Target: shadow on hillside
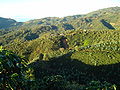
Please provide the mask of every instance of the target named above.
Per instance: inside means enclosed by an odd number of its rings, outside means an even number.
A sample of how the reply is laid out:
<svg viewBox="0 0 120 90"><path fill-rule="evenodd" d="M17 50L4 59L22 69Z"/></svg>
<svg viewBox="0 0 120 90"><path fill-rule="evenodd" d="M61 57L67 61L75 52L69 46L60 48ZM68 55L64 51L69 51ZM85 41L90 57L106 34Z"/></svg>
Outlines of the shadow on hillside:
<svg viewBox="0 0 120 90"><path fill-rule="evenodd" d="M115 84L120 86L120 63L108 65L94 66L88 65L84 63L79 60L73 59L75 60L71 59L71 57L72 53L67 53L69 54L66 54L62 56L56 58L52 58L48 61L37 61L30 64L30 65L34 70L34 72L36 79L44 78L42 77L46 76L57 75L61 75L65 77L66 79L67 80L73 82L71 81L75 81L81 84L85 84L92 80L97 80L102 81L100 82L106 81L110 83Z"/></svg>
<svg viewBox="0 0 120 90"><path fill-rule="evenodd" d="M101 21L103 25L107 27L109 29L115 29L111 24L107 22L103 19Z"/></svg>

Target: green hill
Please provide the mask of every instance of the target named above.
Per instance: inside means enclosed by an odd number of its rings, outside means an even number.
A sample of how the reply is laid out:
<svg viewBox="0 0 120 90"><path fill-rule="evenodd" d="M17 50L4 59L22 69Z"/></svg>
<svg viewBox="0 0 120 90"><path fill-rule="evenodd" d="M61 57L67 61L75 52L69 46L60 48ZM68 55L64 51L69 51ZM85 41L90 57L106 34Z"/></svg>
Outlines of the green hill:
<svg viewBox="0 0 120 90"><path fill-rule="evenodd" d="M21 23L16 21L13 19L8 18L4 18L0 17L0 29L3 29L13 27L20 25L21 25Z"/></svg>
<svg viewBox="0 0 120 90"><path fill-rule="evenodd" d="M83 15L77 15L60 18L56 17L51 17L39 19L31 20L27 22L24 22L16 26L10 26L10 28L2 28L0 31L0 45L2 45L4 49L12 50L12 51L28 60L28 67L32 68L30 74L32 78L34 75L34 80L30 87L34 84L38 86L38 88L35 87L34 89L49 89L47 88L55 89L56 85L60 84L61 86L60 88L64 86L66 89L71 90L77 89L84 90L96 90L98 87L100 90L104 89L107 90L115 90L116 86L119 88L120 84L119 76L120 72L119 68L120 58L120 22L119 24L120 18L120 7L110 7L112 8L107 8L96 11ZM12 20L13 24L18 22ZM42 87L44 84L46 88ZM111 77L115 77L112 80ZM94 85L97 88L93 88ZM52 84L53 88L51 88Z"/></svg>
<svg viewBox="0 0 120 90"><path fill-rule="evenodd" d="M112 8L107 8L98 10L84 15L77 15L71 16L60 18L54 17L50 17L41 19L33 20L26 22L25 25L55 25L59 27L61 27L61 24L67 23L72 25L75 29L79 28L84 29L99 29L97 30L104 29L110 29L109 26L107 26L103 23L100 21L103 20L108 23L108 24L112 26L116 29L120 28L119 27L119 22L120 14L119 16L120 12L120 7L110 7Z"/></svg>
<svg viewBox="0 0 120 90"><path fill-rule="evenodd" d="M100 9L102 10L95 11L84 15L74 15L74 16L68 16L68 17L64 17L64 18L58 18L58 17L48 17L49 18L35 19L35 20L31 20L27 22L19 23L13 20L6 19L2 21L3 23L2 24L5 24L7 27L11 27L11 28L8 28L4 30L4 29L2 29L0 30L1 40L0 41L4 45L4 43L12 42L17 37L21 40L25 41L24 40L32 40L37 38L40 37L43 32L53 31L54 32L58 31L58 32L63 32L67 30L79 30L80 29L86 31L86 30L119 30L120 27L119 22L120 21L120 10L119 11L120 7L111 7L111 8ZM6 20L8 21L12 21L12 24L11 24L11 22L7 24L5 23L6 22ZM13 25L13 24L16 24L16 25ZM4 25L1 25L5 27ZM13 25L12 28L11 25Z"/></svg>

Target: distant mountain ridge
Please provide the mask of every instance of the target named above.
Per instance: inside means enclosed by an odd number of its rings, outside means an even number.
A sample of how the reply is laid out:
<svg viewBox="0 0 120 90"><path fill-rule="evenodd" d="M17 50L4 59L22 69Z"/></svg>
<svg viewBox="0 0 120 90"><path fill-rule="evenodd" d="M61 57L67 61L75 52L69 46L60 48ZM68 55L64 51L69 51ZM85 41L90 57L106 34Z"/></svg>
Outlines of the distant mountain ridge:
<svg viewBox="0 0 120 90"><path fill-rule="evenodd" d="M15 26L13 27L20 25L21 25L21 23L16 21L16 20L8 18L4 18L0 17L0 29L2 29L9 28Z"/></svg>
<svg viewBox="0 0 120 90"><path fill-rule="evenodd" d="M49 17L40 19L36 19L25 22L18 22L12 19L6 18L0 18L0 42L5 44L5 42L8 43L12 41L18 37L21 39L19 40L33 40L40 37L43 33L50 31L57 32L55 31L62 32L69 30L81 30L85 31L94 30L119 30L120 28L120 7L110 7L112 8L107 8L98 10L84 15L79 15L69 16L61 18L57 17Z"/></svg>
<svg viewBox="0 0 120 90"><path fill-rule="evenodd" d="M69 16L61 18L57 17L50 17L46 18L38 19L31 20L27 22L25 22L26 24L24 25L32 25L30 24L35 25L54 25L52 24L57 25L63 23L67 23L72 24L75 28L79 28L83 29L87 28L90 29L94 29L96 26L96 22L100 27L98 27L99 28L101 27L102 28L106 29L108 27L103 26L105 25L100 25L100 23L101 24L100 21L101 20L103 19L110 24L111 23L116 23L114 22L118 23L120 16L119 17L120 13L120 7L110 7L112 8L108 8L102 9L92 12L89 13L84 15L77 15ZM117 28L116 25L115 27Z"/></svg>
<svg viewBox="0 0 120 90"><path fill-rule="evenodd" d="M0 29L15 27L17 26L28 27L39 25L54 25L58 27L62 27L60 29L65 26L64 25L64 24L68 24L72 26L73 27L75 28L73 29L79 29L77 28L82 29L111 29L105 25L100 21L103 20L106 22L115 29L119 28L120 24L119 26L120 18L120 7L110 7L112 8L108 8L102 9L92 12L89 13L84 15L77 15L69 16L61 18L57 17L49 17L40 19L36 19L25 22L21 22L21 23L16 21L12 19L2 18L0 18ZM70 28L67 25L68 29Z"/></svg>

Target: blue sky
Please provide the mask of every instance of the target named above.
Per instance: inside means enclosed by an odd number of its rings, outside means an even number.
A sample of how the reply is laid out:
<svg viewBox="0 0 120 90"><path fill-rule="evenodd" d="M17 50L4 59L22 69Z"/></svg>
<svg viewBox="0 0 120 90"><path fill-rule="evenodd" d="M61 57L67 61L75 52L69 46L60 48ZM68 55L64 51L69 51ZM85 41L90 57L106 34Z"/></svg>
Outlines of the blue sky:
<svg viewBox="0 0 120 90"><path fill-rule="evenodd" d="M0 0L0 17L11 18L12 18L18 21L25 21L33 19L37 19L47 17L61 17L73 15L80 14L85 14L89 12L104 8L111 7L119 6L120 8L120 0Z"/></svg>

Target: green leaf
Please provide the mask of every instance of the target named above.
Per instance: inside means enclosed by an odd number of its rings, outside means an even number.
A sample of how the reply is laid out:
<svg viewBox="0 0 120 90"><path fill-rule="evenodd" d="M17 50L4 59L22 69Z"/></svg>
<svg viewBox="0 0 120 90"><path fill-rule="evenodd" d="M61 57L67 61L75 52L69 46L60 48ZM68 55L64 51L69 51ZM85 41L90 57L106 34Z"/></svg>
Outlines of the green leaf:
<svg viewBox="0 0 120 90"><path fill-rule="evenodd" d="M10 76L13 78L19 76L17 75L19 74L15 73Z"/></svg>
<svg viewBox="0 0 120 90"><path fill-rule="evenodd" d="M3 49L1 45L0 47L0 51L4 50Z"/></svg>

